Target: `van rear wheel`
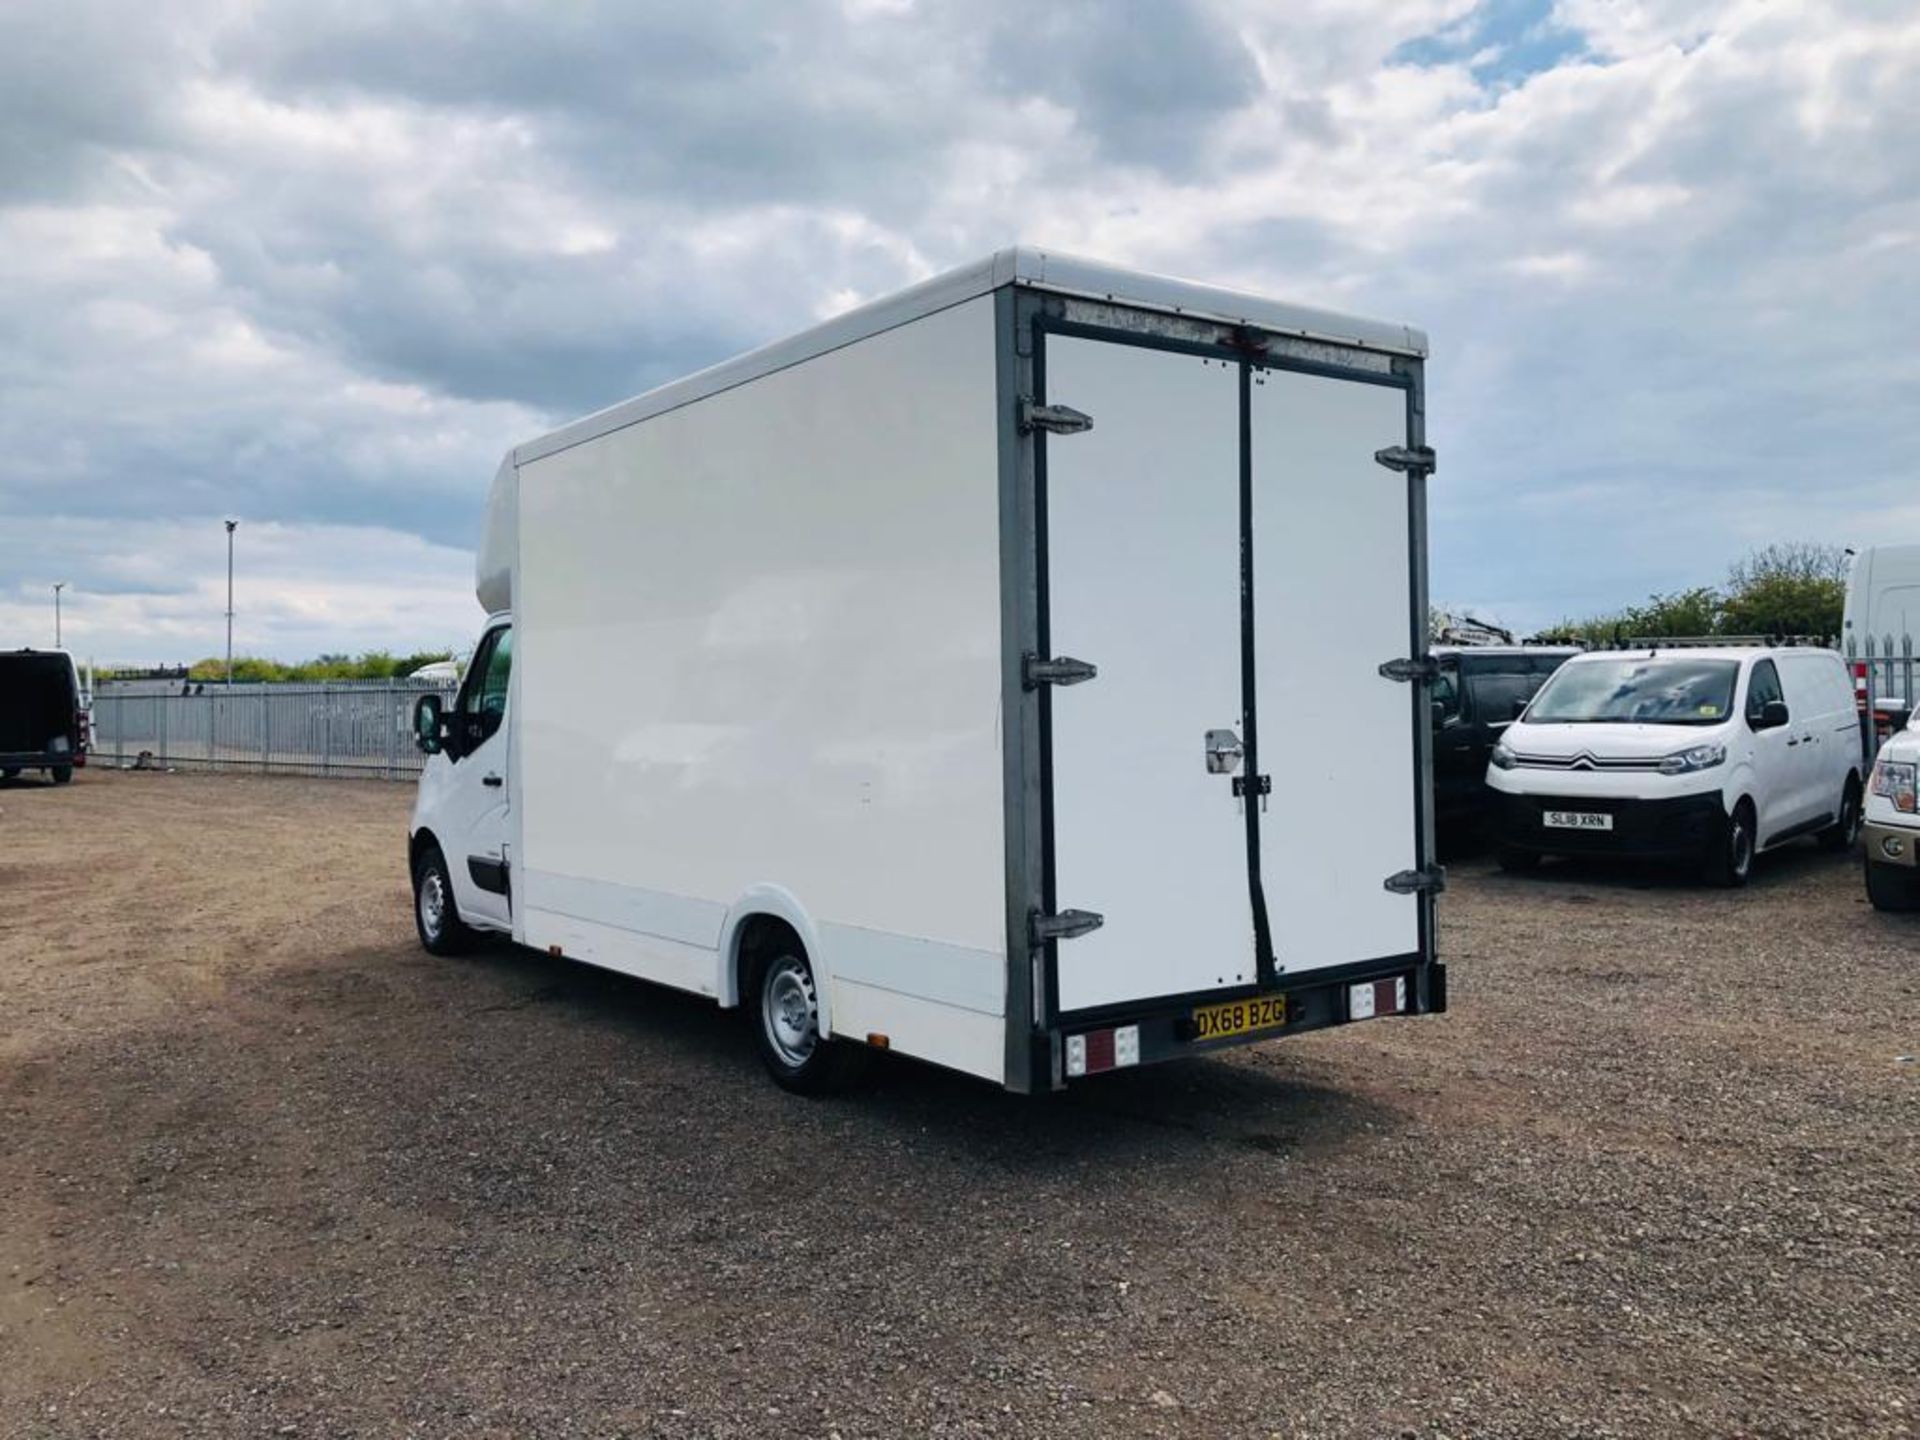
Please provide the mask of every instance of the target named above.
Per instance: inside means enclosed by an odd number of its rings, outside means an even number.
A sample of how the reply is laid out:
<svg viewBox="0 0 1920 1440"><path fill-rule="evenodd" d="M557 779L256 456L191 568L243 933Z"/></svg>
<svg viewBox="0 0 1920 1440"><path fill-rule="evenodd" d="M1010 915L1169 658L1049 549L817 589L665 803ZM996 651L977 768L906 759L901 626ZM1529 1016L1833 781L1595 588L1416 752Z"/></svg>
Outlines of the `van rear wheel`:
<svg viewBox="0 0 1920 1440"><path fill-rule="evenodd" d="M478 936L459 918L450 876L444 856L437 845L428 844L416 859L413 874L416 928L422 946L430 953L443 956L457 955L472 948Z"/></svg>
<svg viewBox="0 0 1920 1440"><path fill-rule="evenodd" d="M754 1038L762 1059L776 1083L799 1094L823 1094L846 1088L867 1068L868 1052L843 1040L829 1039L820 1035L818 995L810 965L797 948L779 947L757 964L751 983L755 1017Z"/></svg>
<svg viewBox="0 0 1920 1440"><path fill-rule="evenodd" d="M1862 794L1858 776L1850 774L1844 786L1835 825L1819 833L1820 844L1830 852L1843 853L1851 851L1857 844L1862 824Z"/></svg>

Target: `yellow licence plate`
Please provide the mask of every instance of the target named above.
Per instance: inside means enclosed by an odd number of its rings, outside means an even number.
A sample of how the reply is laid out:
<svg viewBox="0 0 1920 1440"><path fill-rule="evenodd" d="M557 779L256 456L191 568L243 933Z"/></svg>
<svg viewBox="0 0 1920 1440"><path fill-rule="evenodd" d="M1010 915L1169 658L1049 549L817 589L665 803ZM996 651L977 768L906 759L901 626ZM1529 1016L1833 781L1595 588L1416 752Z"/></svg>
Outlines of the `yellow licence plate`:
<svg viewBox="0 0 1920 1440"><path fill-rule="evenodd" d="M1283 1027L1287 1020L1285 996L1267 996L1197 1008L1193 1011L1194 1040L1203 1041L1240 1035Z"/></svg>

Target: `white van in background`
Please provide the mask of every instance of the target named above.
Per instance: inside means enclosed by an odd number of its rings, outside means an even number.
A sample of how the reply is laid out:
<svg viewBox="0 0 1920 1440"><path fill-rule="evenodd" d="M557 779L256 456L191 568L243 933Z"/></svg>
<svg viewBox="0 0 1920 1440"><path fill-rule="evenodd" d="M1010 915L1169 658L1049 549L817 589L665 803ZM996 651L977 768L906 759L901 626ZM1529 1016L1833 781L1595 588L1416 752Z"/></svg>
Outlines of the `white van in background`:
<svg viewBox="0 0 1920 1440"><path fill-rule="evenodd" d="M1528 869L1550 854L1629 854L1693 861L1717 884L1744 885L1757 852L1816 833L1834 851L1854 848L1861 823L1863 751L1850 680L1841 656L1825 649L1663 646L1644 650L1589 653L1566 661L1494 748L1487 782L1497 794L1495 827L1500 863L1508 870Z"/></svg>
<svg viewBox="0 0 1920 1440"><path fill-rule="evenodd" d="M1871 686L1879 731L1883 737L1904 723L1910 709L1908 668L1904 660L1920 642L1920 544L1868 547L1853 556L1844 602L1841 646L1852 668L1857 706L1863 712L1868 702L1869 658L1896 657L1874 665Z"/></svg>

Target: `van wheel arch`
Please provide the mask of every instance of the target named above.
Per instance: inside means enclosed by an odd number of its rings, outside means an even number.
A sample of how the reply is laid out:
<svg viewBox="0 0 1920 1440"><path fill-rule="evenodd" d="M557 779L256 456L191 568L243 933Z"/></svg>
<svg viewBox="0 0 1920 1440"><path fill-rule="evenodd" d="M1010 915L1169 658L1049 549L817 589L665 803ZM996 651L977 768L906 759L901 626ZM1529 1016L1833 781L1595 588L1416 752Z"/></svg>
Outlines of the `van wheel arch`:
<svg viewBox="0 0 1920 1440"><path fill-rule="evenodd" d="M409 875L417 866L421 855L431 848L444 850L431 830L422 826L409 837Z"/></svg>
<svg viewBox="0 0 1920 1440"><path fill-rule="evenodd" d="M724 1008L747 1003L747 973L742 950L757 928L770 923L786 927L819 981L822 1022L831 1029L830 988L833 969L811 915L791 892L775 884L756 884L743 893L729 909L721 928L715 977L718 1001Z"/></svg>
<svg viewBox="0 0 1920 1440"><path fill-rule="evenodd" d="M1843 787L1840 807L1833 825L1819 833L1818 838L1823 848L1833 853L1848 853L1855 847L1862 827L1865 789L1860 772L1851 768Z"/></svg>

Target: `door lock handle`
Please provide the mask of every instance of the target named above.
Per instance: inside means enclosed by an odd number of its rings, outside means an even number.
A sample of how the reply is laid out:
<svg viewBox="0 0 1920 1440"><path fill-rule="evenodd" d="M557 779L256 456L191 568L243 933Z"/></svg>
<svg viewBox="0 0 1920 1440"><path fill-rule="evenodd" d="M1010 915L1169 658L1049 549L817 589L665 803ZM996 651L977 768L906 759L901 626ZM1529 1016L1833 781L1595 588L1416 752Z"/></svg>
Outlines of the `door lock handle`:
<svg viewBox="0 0 1920 1440"><path fill-rule="evenodd" d="M496 773L488 773L482 777L482 784L488 787L497 788L503 785L503 777Z"/></svg>
<svg viewBox="0 0 1920 1440"><path fill-rule="evenodd" d="M1238 770L1244 758L1244 746L1235 732L1229 729L1207 730L1205 737L1205 757L1207 774L1233 774Z"/></svg>

